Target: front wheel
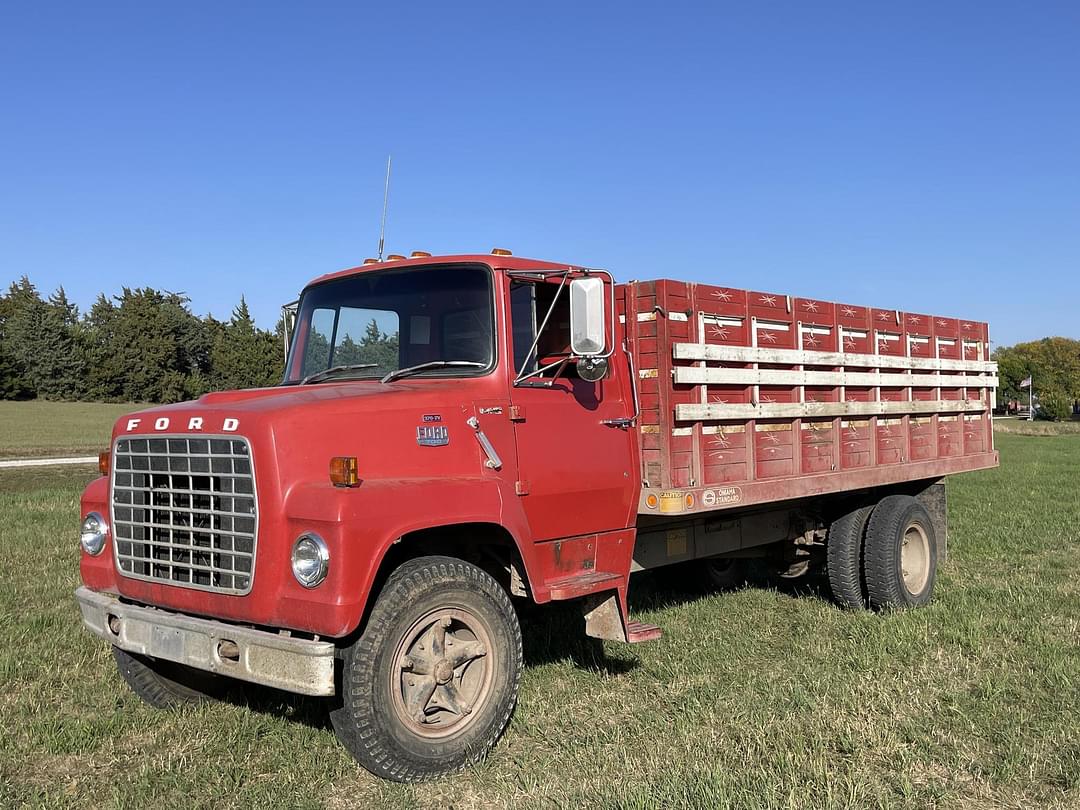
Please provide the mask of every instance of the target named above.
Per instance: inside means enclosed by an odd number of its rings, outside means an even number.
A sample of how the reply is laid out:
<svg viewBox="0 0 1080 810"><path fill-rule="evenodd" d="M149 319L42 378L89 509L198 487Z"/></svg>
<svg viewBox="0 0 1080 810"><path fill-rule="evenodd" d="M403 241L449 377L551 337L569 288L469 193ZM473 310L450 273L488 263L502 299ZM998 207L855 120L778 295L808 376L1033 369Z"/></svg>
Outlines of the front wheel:
<svg viewBox="0 0 1080 810"><path fill-rule="evenodd" d="M363 635L344 652L341 703L330 715L339 739L362 766L378 776L402 782L417 782L457 770L482 758L494 745L505 728L515 705L522 666L521 634L516 615L506 591L487 573L463 560L431 555L406 562L389 577L376 602Z"/></svg>

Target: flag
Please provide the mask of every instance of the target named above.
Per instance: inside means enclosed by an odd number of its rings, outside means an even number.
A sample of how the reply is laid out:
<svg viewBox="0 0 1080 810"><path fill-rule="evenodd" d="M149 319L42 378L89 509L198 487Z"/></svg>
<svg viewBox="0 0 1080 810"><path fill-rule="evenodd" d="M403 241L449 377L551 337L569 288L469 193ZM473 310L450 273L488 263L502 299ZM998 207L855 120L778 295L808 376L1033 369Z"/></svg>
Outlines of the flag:
<svg viewBox="0 0 1080 810"><path fill-rule="evenodd" d="M1030 375L1020 382L1020 388L1030 388L1032 384L1032 378Z"/></svg>

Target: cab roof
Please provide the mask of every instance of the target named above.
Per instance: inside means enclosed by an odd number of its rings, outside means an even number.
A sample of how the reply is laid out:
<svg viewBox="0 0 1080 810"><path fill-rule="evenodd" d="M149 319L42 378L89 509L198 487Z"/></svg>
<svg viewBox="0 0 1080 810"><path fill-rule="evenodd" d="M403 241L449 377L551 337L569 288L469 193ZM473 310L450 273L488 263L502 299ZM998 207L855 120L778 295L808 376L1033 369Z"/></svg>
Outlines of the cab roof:
<svg viewBox="0 0 1080 810"><path fill-rule="evenodd" d="M323 283L330 280L378 270L426 266L442 264L458 264L467 263L487 265L494 269L503 269L516 271L582 269L580 265L544 261L509 255L481 254L457 254L459 255L427 256L369 263L329 273L313 279L307 286Z"/></svg>

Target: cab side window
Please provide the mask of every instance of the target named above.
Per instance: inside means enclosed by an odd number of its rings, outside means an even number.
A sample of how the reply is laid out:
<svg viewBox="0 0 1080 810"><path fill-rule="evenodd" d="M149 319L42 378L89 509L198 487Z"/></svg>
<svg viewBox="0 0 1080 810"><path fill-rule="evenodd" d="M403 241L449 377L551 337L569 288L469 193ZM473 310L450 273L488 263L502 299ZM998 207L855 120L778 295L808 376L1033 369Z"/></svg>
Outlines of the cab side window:
<svg viewBox="0 0 1080 810"><path fill-rule="evenodd" d="M564 287L559 295L559 282L524 282L514 281L510 288L513 349L515 369L519 374L533 372L538 368L548 365L568 356L570 352L570 315L568 290ZM569 364L561 371L561 376L576 376L576 366ZM544 379L554 376L556 368L538 375ZM543 324L543 330L536 341L537 331ZM529 354L535 339L536 350Z"/></svg>

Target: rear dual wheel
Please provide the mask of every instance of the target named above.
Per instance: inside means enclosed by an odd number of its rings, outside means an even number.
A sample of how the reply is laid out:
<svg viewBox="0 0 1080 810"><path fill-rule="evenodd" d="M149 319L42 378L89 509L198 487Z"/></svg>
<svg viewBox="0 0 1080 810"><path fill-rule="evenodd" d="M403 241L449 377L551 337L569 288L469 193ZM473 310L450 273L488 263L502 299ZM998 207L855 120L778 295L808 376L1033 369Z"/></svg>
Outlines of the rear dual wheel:
<svg viewBox="0 0 1080 810"><path fill-rule="evenodd" d="M831 592L836 602L845 608L854 609L864 608L868 605L863 568L863 550L867 524L874 506L863 506L836 519L829 527L826 540L826 571Z"/></svg>
<svg viewBox="0 0 1080 810"><path fill-rule="evenodd" d="M932 521L926 509L911 496L893 495L882 499L871 514L867 529L864 568L869 601L874 608L901 608L922 606L929 602L936 578L937 558L937 540Z"/></svg>
<svg viewBox="0 0 1080 810"><path fill-rule="evenodd" d="M855 609L869 606L877 609L915 607L929 603L936 578L937 558L937 540L932 521L925 508L913 496L891 495L884 498L875 506L860 507L836 519L829 528L827 538L827 574L834 598L842 606Z"/></svg>

